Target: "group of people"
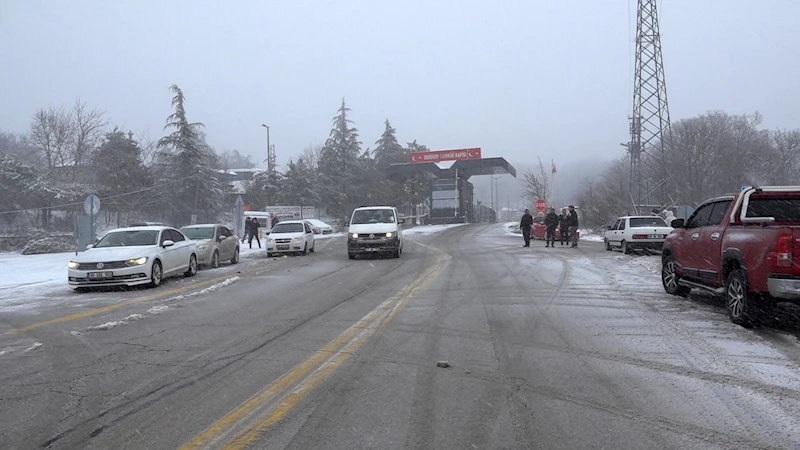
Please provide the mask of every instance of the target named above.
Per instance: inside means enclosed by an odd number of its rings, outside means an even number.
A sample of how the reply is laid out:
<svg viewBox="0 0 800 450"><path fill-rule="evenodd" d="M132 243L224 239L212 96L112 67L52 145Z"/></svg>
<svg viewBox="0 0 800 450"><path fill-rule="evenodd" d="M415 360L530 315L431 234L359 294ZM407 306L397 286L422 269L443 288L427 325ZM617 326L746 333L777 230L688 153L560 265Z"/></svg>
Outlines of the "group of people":
<svg viewBox="0 0 800 450"><path fill-rule="evenodd" d="M579 222L577 213L574 206L570 205L567 210L563 210L560 216L555 212L555 208L551 207L544 219L544 225L546 229L546 248L555 247L555 242L556 230L560 228L560 237L561 245L570 245L571 248L577 248L578 240L578 231ZM528 209L525 209L520 225L524 240L524 247L530 247L531 234L531 230L534 220Z"/></svg>
<svg viewBox="0 0 800 450"><path fill-rule="evenodd" d="M261 248L259 233L260 224L257 218L253 218L247 217L245 221L244 228L244 232L241 241L243 244L247 239L250 248L252 249L252 240L255 238L257 242L258 248ZM271 226L274 227L279 221L278 215L272 215L271 220Z"/></svg>

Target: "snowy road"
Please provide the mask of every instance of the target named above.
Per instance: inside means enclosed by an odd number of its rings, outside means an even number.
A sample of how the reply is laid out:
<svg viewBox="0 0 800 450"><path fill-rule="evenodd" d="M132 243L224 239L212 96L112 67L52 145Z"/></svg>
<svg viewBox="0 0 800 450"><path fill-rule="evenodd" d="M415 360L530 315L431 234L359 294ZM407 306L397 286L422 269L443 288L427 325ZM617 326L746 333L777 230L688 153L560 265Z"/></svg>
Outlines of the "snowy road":
<svg viewBox="0 0 800 450"><path fill-rule="evenodd" d="M521 239L496 226L458 226L435 234L425 229L409 235L403 258L348 261L342 237L326 240L315 255L275 259L253 257L237 267L201 272L203 278L189 286L179 279L162 289L96 293L0 311L0 448L216 448L350 449L355 448L603 448L626 449L661 448L800 448L800 329L794 307L782 307L770 327L748 330L731 324L719 301L704 296L688 300L666 295L660 285L658 257L635 257L604 251L601 244L584 242L579 249L547 249L537 240L530 249L521 249Z"/></svg>

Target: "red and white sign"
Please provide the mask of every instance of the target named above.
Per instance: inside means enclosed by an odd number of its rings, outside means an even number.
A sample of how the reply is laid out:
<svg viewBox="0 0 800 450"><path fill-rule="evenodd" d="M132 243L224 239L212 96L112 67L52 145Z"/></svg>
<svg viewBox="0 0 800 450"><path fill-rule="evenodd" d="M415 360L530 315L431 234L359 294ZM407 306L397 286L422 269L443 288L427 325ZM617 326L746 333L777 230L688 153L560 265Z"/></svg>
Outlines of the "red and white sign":
<svg viewBox="0 0 800 450"><path fill-rule="evenodd" d="M542 212L546 209L546 201L542 199L538 199L535 203L535 207L537 211Z"/></svg>
<svg viewBox="0 0 800 450"><path fill-rule="evenodd" d="M410 155L410 161L413 163L438 162L464 160L475 159L481 159L481 147L473 148L450 150L421 152L412 152Z"/></svg>

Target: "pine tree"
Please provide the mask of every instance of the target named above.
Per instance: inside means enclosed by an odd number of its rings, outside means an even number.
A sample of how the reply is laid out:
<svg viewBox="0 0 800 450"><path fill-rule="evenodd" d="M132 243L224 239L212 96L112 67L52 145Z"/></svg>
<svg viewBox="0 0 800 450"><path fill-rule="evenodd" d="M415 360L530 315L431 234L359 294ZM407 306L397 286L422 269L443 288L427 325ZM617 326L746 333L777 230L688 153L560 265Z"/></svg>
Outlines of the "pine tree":
<svg viewBox="0 0 800 450"><path fill-rule="evenodd" d="M407 162L407 153L399 143L396 137L396 131L391 125L388 119L385 120L385 129L380 139L375 142L377 146L373 152L376 161L376 165L378 169L383 171L391 164Z"/></svg>
<svg viewBox="0 0 800 450"><path fill-rule="evenodd" d="M330 212L340 219L345 220L350 209L356 206L353 201L358 197L360 184L359 179L360 160L361 152L357 128L350 126L354 123L346 117L350 110L343 99L337 115L332 119L333 125L330 135L322 150L319 163L320 183L326 187L322 200L328 207Z"/></svg>
<svg viewBox="0 0 800 450"><path fill-rule="evenodd" d="M171 104L175 110L167 119L164 129L173 129L173 132L159 140L158 146L169 166L165 181L170 184L166 191L173 194L165 197L165 207L172 212L174 225L188 224L191 215L205 213L205 220L212 220L222 207L224 194L215 165L216 159L212 149L207 145L201 131L203 124L198 122L190 123L187 118L185 107L185 98L180 88L173 84L170 89L175 94Z"/></svg>
<svg viewBox="0 0 800 450"><path fill-rule="evenodd" d="M317 204L319 198L316 186L314 182L314 175L311 169L306 163L302 156L296 163L290 161L284 176L285 183L280 196L281 201L286 205L295 206L313 206Z"/></svg>

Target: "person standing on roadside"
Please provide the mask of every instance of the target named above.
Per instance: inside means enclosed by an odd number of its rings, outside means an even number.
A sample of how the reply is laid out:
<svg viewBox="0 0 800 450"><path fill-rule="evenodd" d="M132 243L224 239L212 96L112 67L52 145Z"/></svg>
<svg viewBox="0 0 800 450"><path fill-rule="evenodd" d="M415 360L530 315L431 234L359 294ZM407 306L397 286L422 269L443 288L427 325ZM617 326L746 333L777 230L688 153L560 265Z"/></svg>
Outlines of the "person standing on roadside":
<svg viewBox="0 0 800 450"><path fill-rule="evenodd" d="M555 212L555 208L550 208L548 213L545 217L544 222L546 229L546 234L545 239L547 243L546 247L554 247L555 241L555 233L556 229L559 225L559 216Z"/></svg>
<svg viewBox="0 0 800 450"><path fill-rule="evenodd" d="M260 225L257 218L253 218L250 223L249 239L248 243L250 248L252 249L252 241L255 236L256 240L259 248L261 248L259 234L259 229Z"/></svg>
<svg viewBox="0 0 800 450"><path fill-rule="evenodd" d="M533 223L533 218L530 214L529 209L525 209L524 214L521 219L520 226L524 240L524 247L530 247L531 233L531 227Z"/></svg>
<svg viewBox="0 0 800 450"><path fill-rule="evenodd" d="M568 218L566 210L562 209L561 214L559 217L559 221L560 235L561 246L565 246L565 243L569 244L569 229Z"/></svg>
<svg viewBox="0 0 800 450"><path fill-rule="evenodd" d="M572 246L571 244L571 248L577 248L578 240L578 230L579 222L577 213L575 210L574 206L570 205L568 214L569 230Z"/></svg>
<svg viewBox="0 0 800 450"><path fill-rule="evenodd" d="M240 243L244 243L248 236L250 231L250 226L251 218L247 217L244 224L244 228L243 235Z"/></svg>

